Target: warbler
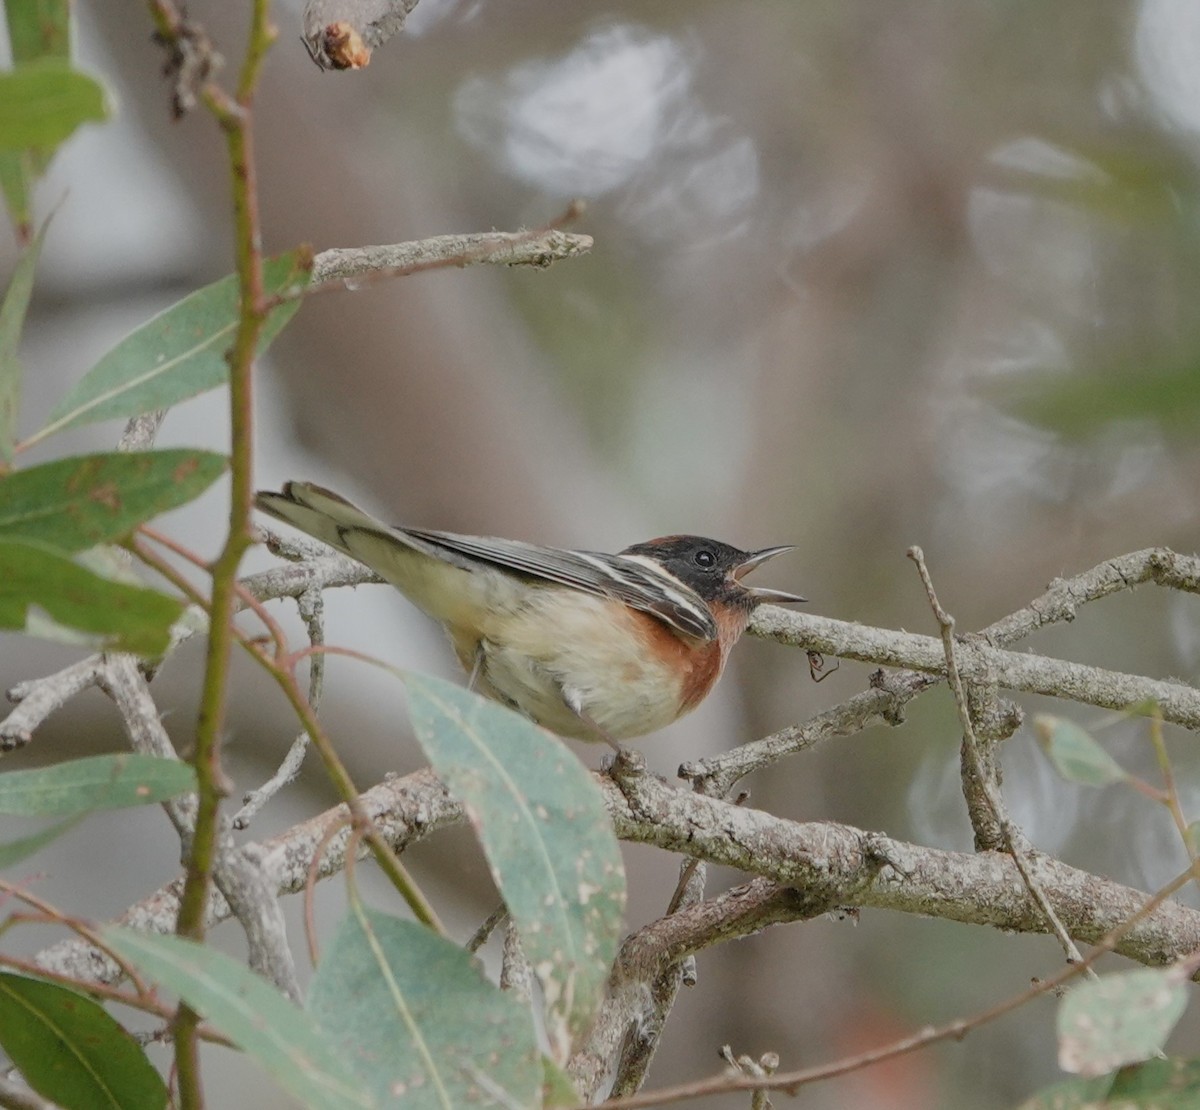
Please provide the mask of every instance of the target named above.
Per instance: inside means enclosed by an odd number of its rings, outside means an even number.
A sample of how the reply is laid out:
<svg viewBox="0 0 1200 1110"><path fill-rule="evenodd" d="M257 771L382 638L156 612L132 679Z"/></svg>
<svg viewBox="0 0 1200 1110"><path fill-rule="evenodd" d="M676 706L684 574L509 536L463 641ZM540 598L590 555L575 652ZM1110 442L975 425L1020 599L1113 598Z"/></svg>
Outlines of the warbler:
<svg viewBox="0 0 1200 1110"><path fill-rule="evenodd" d="M796 594L742 585L744 575L792 547L779 545L750 553L711 539L687 535L668 536L636 544L616 554L556 549L511 540L388 526L335 493L306 482L288 482L281 492L258 492L256 506L373 569L443 627L472 687L560 735L612 744L657 731L696 707L713 688L755 608L765 602L789 603L806 601Z"/></svg>

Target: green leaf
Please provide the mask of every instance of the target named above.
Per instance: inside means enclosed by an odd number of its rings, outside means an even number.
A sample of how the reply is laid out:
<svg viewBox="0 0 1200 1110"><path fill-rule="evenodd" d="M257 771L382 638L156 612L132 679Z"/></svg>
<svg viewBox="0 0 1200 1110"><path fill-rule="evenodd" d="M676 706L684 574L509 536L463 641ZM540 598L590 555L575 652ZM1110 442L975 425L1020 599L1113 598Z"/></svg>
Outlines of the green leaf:
<svg viewBox="0 0 1200 1110"><path fill-rule="evenodd" d="M1060 1067L1065 1071L1089 1077L1101 1075L1123 1065L1144 1061L1159 1051L1186 1008L1189 989L1173 969L1142 968L1131 971L1115 973L1077 986L1065 998L1059 1008L1057 1022Z"/></svg>
<svg viewBox="0 0 1200 1110"><path fill-rule="evenodd" d="M68 60L70 53L70 5L68 0L8 0L5 6L12 58L15 63L29 62L46 57ZM0 150L0 185L20 243L30 238L33 221L31 196L34 184L49 162L54 150L25 149L18 151Z"/></svg>
<svg viewBox="0 0 1200 1110"><path fill-rule="evenodd" d="M197 291L163 311L123 339L96 364L52 412L49 424L27 440L31 444L65 428L105 419L130 417L170 406L224 384L229 379L226 353L233 341L240 309L237 276L230 276ZM266 296L295 292L306 284L311 270L311 254L306 250L298 250L268 261L263 269ZM260 354L294 314L301 303L298 297L281 304L267 315L257 349Z"/></svg>
<svg viewBox="0 0 1200 1110"><path fill-rule="evenodd" d="M1114 1074L1088 1079L1074 1079L1046 1088L1022 1104L1017 1110L1096 1110L1100 1107L1111 1107L1123 1110L1194 1110L1200 1103L1200 1059L1151 1060L1144 1063L1123 1068Z"/></svg>
<svg viewBox="0 0 1200 1110"><path fill-rule="evenodd" d="M21 370L18 353L22 330L31 296L35 271L48 223L47 221L23 251L14 269L12 277L0 308L0 460L11 461L21 389Z"/></svg>
<svg viewBox="0 0 1200 1110"><path fill-rule="evenodd" d="M162 653L169 641L170 629L185 608L181 602L156 591L103 578L47 547L0 539L0 628L25 630L30 605L37 606L58 623L101 636L104 648L152 656Z"/></svg>
<svg viewBox="0 0 1200 1110"><path fill-rule="evenodd" d="M132 753L119 753L82 758L46 767L0 773L0 814L23 816L59 816L129 807L160 802L196 789L195 770L182 761Z"/></svg>
<svg viewBox="0 0 1200 1110"><path fill-rule="evenodd" d="M28 836L0 844L0 871L11 867L39 851L48 844L57 839L79 823L85 815L78 815L48 827Z"/></svg>
<svg viewBox="0 0 1200 1110"><path fill-rule="evenodd" d="M102 933L113 949L141 969L149 977L176 994L267 1071L277 1083L303 1106L320 1110L351 1110L375 1107L375 1103L351 1074L310 1017L256 974L226 954L175 936L152 935L109 925Z"/></svg>
<svg viewBox="0 0 1200 1110"><path fill-rule="evenodd" d="M1128 775L1113 758L1092 737L1086 730L1066 719L1048 715L1037 715L1034 720L1035 735L1054 766L1065 779L1085 785L1099 787L1126 780Z"/></svg>
<svg viewBox="0 0 1200 1110"><path fill-rule="evenodd" d="M469 1106L532 1107L538 1105L543 1075L530 1008L486 980L467 952L421 925L357 906L343 921L319 966L309 991L309 1009L328 1041L374 1094L379 1106L440 1110Z"/></svg>
<svg viewBox="0 0 1200 1110"><path fill-rule="evenodd" d="M34 151L0 151L0 186L10 218L15 230L18 243L27 242L32 233L32 189L38 174Z"/></svg>
<svg viewBox="0 0 1200 1110"><path fill-rule="evenodd" d="M412 727L438 775L465 806L547 1001L546 1026L553 1056L562 1061L572 1042L587 1029L603 996L610 965L615 955L626 894L621 854L599 790L588 771L560 741L516 713L449 682L406 673Z"/></svg>
<svg viewBox="0 0 1200 1110"><path fill-rule="evenodd" d="M6 0L5 8L12 59L16 63L28 62L43 57L70 58L70 0Z"/></svg>
<svg viewBox="0 0 1200 1110"><path fill-rule="evenodd" d="M0 971L0 1045L35 1091L62 1107L92 1110L160 1110L167 1105L168 1091L161 1078L131 1035L95 1001L64 986Z"/></svg>
<svg viewBox="0 0 1200 1110"><path fill-rule="evenodd" d="M0 478L0 538L44 543L59 550L72 553L121 538L147 519L193 500L225 471L226 457L212 452L173 449L141 452L118 452L62 459Z"/></svg>
<svg viewBox="0 0 1200 1110"><path fill-rule="evenodd" d="M47 58L20 64L11 71L0 74L0 150L18 151L29 147L53 147L66 140L81 123L104 120L108 115L104 91L99 83L60 59Z"/></svg>

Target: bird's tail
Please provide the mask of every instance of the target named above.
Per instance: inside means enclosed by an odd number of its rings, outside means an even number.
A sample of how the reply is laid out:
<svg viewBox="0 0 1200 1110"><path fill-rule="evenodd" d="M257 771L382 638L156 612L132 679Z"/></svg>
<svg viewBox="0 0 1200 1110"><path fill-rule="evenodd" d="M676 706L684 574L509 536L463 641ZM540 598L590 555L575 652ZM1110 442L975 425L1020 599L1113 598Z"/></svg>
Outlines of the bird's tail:
<svg viewBox="0 0 1200 1110"><path fill-rule="evenodd" d="M344 553L354 555L347 542L348 534L360 529L376 532L384 528L380 522L341 496L312 483L291 481L285 483L281 492L260 491L256 494L255 503L260 510L299 529Z"/></svg>
<svg viewBox="0 0 1200 1110"><path fill-rule="evenodd" d="M439 621L471 627L478 625L480 606L486 611L489 594L488 579L472 575L472 560L437 543L437 538L447 539L442 533L415 533L402 528L388 526L335 493L308 482L286 482L281 492L260 491L256 496L257 508L303 531L375 570L405 594L414 604Z"/></svg>

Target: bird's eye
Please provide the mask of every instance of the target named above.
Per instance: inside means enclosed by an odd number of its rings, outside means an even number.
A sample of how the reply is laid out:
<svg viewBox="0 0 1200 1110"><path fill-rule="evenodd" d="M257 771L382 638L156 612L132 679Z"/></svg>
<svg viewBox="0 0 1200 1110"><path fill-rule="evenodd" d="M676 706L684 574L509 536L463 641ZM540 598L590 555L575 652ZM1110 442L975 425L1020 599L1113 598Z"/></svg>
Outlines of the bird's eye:
<svg viewBox="0 0 1200 1110"><path fill-rule="evenodd" d="M701 549L696 551L693 557L696 565L705 569L710 569L715 565L717 560L715 554L711 551L707 549Z"/></svg>

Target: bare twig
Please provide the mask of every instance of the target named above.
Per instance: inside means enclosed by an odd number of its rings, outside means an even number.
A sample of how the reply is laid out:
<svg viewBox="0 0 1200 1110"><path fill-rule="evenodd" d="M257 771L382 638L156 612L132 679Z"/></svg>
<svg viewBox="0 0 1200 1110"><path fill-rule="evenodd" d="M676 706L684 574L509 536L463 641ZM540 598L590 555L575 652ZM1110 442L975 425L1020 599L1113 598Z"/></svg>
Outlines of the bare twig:
<svg viewBox="0 0 1200 1110"><path fill-rule="evenodd" d="M488 264L545 268L558 261L588 254L595 242L589 235L539 228L531 231L448 234L415 241L358 248L336 248L321 252L314 257L312 281L303 295L313 295L328 287L356 289L369 282L410 274L437 267Z"/></svg>
<svg viewBox="0 0 1200 1110"><path fill-rule="evenodd" d="M958 665L958 646L955 641L953 617L940 605L921 547L913 546L907 553L916 565L935 617L941 630L948 678L963 732L963 743L966 756L972 767L974 780L997 828L1005 850L1012 858L1030 895L1037 903L1063 948L1070 963L1082 962L1082 957L1034 873L1032 852L1027 850L1022 837L1009 817L994 774L989 773L977 739ZM1095 978L1095 972L1088 968L1088 975Z"/></svg>
<svg viewBox="0 0 1200 1110"><path fill-rule="evenodd" d="M263 805L298 777L309 743L308 733L302 731L293 742L281 765L267 782L244 796L242 807L233 818L233 826L237 829L245 829ZM306 626L310 644L315 647L324 644L323 610L323 596L319 589L309 588L297 598L299 613ZM314 713L318 713L324 686L325 658L324 652L314 652L309 657L308 701Z"/></svg>
<svg viewBox="0 0 1200 1110"><path fill-rule="evenodd" d="M51 714L84 690L96 685L103 668L103 658L99 655L93 655L50 675L20 683L8 691L8 699L18 705L0 724L0 752L16 749L29 742L35 729Z"/></svg>
<svg viewBox="0 0 1200 1110"><path fill-rule="evenodd" d="M1156 680L1038 655L1002 650L981 643L976 651L979 665L1000 688L1071 700L1117 711L1154 699L1160 706L1165 721L1200 730L1200 689L1180 683ZM764 605L757 610L749 628L754 634L827 655L899 667L942 676L946 668L942 645L937 638L890 630L882 630L811 615L793 613L776 606Z"/></svg>
<svg viewBox="0 0 1200 1110"><path fill-rule="evenodd" d="M467 952L474 953L484 946L498 926L507 920L508 914L506 906L502 901L484 921L464 946Z"/></svg>
<svg viewBox="0 0 1200 1110"><path fill-rule="evenodd" d="M246 933L250 966L273 982L293 999L299 1000L300 992L294 963L277 894L277 882L269 875L258 845L235 846L228 820L220 821L214 875L215 884ZM134 751L170 759L178 759L135 658L127 655L110 656L101 684L118 708ZM186 848L192 837L196 807L195 797L190 795L163 803Z"/></svg>
<svg viewBox="0 0 1200 1110"><path fill-rule="evenodd" d="M982 631L982 635L994 646L1011 646L1044 627L1062 621L1072 621L1081 605L1148 583L1183 592L1200 593L1200 557L1175 552L1167 548L1155 547L1128 553L1106 561L1078 575L1053 581L1045 592L1027 606L1001 619Z"/></svg>
<svg viewBox="0 0 1200 1110"><path fill-rule="evenodd" d="M879 720L895 725L903 721L903 710L907 702L936 683L936 678L908 671L892 672L879 671L872 679L872 689L863 692L801 724L788 727L770 736L743 744L708 759L685 763L679 769L679 776L688 780L711 796L725 796L741 778L774 763L785 756L807 750L830 738L851 735Z"/></svg>

